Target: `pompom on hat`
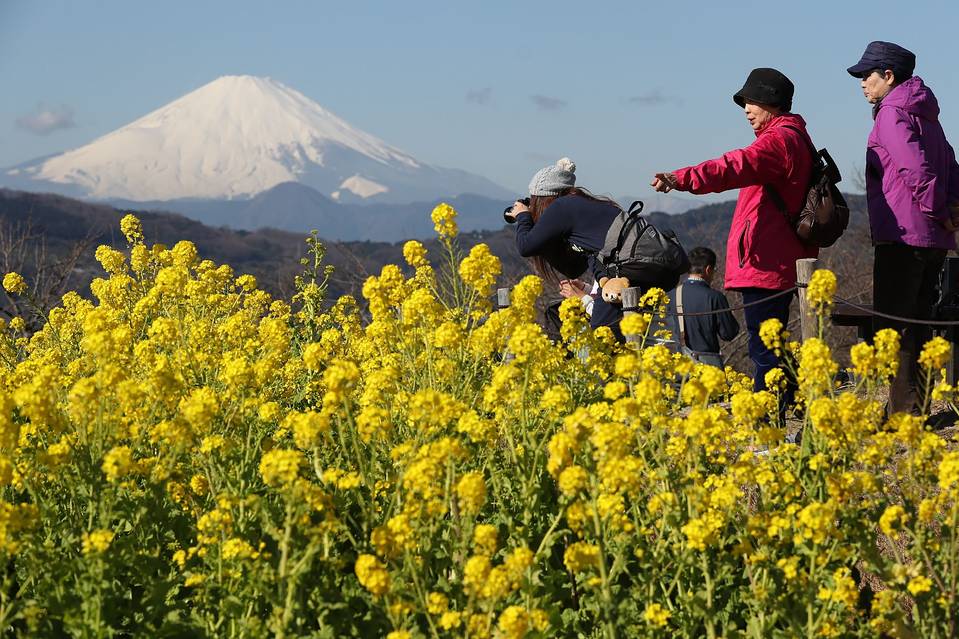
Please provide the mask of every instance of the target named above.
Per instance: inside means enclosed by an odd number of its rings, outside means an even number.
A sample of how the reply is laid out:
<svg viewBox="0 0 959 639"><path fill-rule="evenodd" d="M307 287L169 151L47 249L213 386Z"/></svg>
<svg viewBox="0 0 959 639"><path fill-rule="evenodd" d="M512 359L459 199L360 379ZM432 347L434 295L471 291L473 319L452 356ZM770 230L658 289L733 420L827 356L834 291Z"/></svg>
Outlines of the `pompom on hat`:
<svg viewBox="0 0 959 639"><path fill-rule="evenodd" d="M529 185L529 195L534 196L550 196L557 195L569 188L575 186L575 175L576 165L567 156L559 160L553 165L548 166L538 171L533 177Z"/></svg>

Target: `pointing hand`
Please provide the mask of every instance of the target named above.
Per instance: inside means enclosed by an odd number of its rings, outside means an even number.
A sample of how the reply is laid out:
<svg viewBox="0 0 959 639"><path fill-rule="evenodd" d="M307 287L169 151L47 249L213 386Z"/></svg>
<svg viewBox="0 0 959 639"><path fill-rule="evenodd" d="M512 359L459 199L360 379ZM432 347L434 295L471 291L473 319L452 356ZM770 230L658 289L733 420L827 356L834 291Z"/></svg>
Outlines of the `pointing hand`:
<svg viewBox="0 0 959 639"><path fill-rule="evenodd" d="M676 188L677 183L677 179L674 173L656 173L651 184L655 191L660 192L667 193Z"/></svg>

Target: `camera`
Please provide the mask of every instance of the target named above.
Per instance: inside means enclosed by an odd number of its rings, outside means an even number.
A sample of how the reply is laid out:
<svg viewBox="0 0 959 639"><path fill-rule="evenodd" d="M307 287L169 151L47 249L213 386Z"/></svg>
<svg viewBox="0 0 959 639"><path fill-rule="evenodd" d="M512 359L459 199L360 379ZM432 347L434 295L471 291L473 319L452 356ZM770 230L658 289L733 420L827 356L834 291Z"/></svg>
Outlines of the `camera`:
<svg viewBox="0 0 959 639"><path fill-rule="evenodd" d="M515 218L511 217L510 213L511 215L513 208L513 204L504 209L503 215L504 219L507 223L511 224L515 222ZM529 208L530 205L530 199L531 198L528 197L517 200Z"/></svg>

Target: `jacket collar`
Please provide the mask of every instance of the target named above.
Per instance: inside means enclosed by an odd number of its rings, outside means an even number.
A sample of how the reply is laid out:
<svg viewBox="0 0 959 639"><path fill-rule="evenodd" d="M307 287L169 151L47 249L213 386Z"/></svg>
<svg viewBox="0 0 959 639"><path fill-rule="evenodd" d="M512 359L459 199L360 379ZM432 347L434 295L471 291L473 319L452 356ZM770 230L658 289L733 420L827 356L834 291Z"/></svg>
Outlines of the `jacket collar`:
<svg viewBox="0 0 959 639"><path fill-rule="evenodd" d="M789 112L776 116L772 119L761 129L754 134L758 137L771 130L784 126L793 126L805 130L806 124L804 119L798 114Z"/></svg>

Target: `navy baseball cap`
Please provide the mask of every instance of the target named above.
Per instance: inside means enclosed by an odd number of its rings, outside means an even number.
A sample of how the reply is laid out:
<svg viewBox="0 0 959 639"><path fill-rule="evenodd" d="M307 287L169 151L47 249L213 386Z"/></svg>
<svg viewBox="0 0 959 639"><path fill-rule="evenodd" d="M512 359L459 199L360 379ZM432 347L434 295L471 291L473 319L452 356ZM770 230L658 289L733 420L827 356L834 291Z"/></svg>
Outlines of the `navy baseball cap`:
<svg viewBox="0 0 959 639"><path fill-rule="evenodd" d="M912 52L896 44L882 41L873 41L867 46L859 62L847 69L848 73L854 77L861 78L865 74L877 69L882 70L890 69L898 75L911 76L915 68L916 56Z"/></svg>

